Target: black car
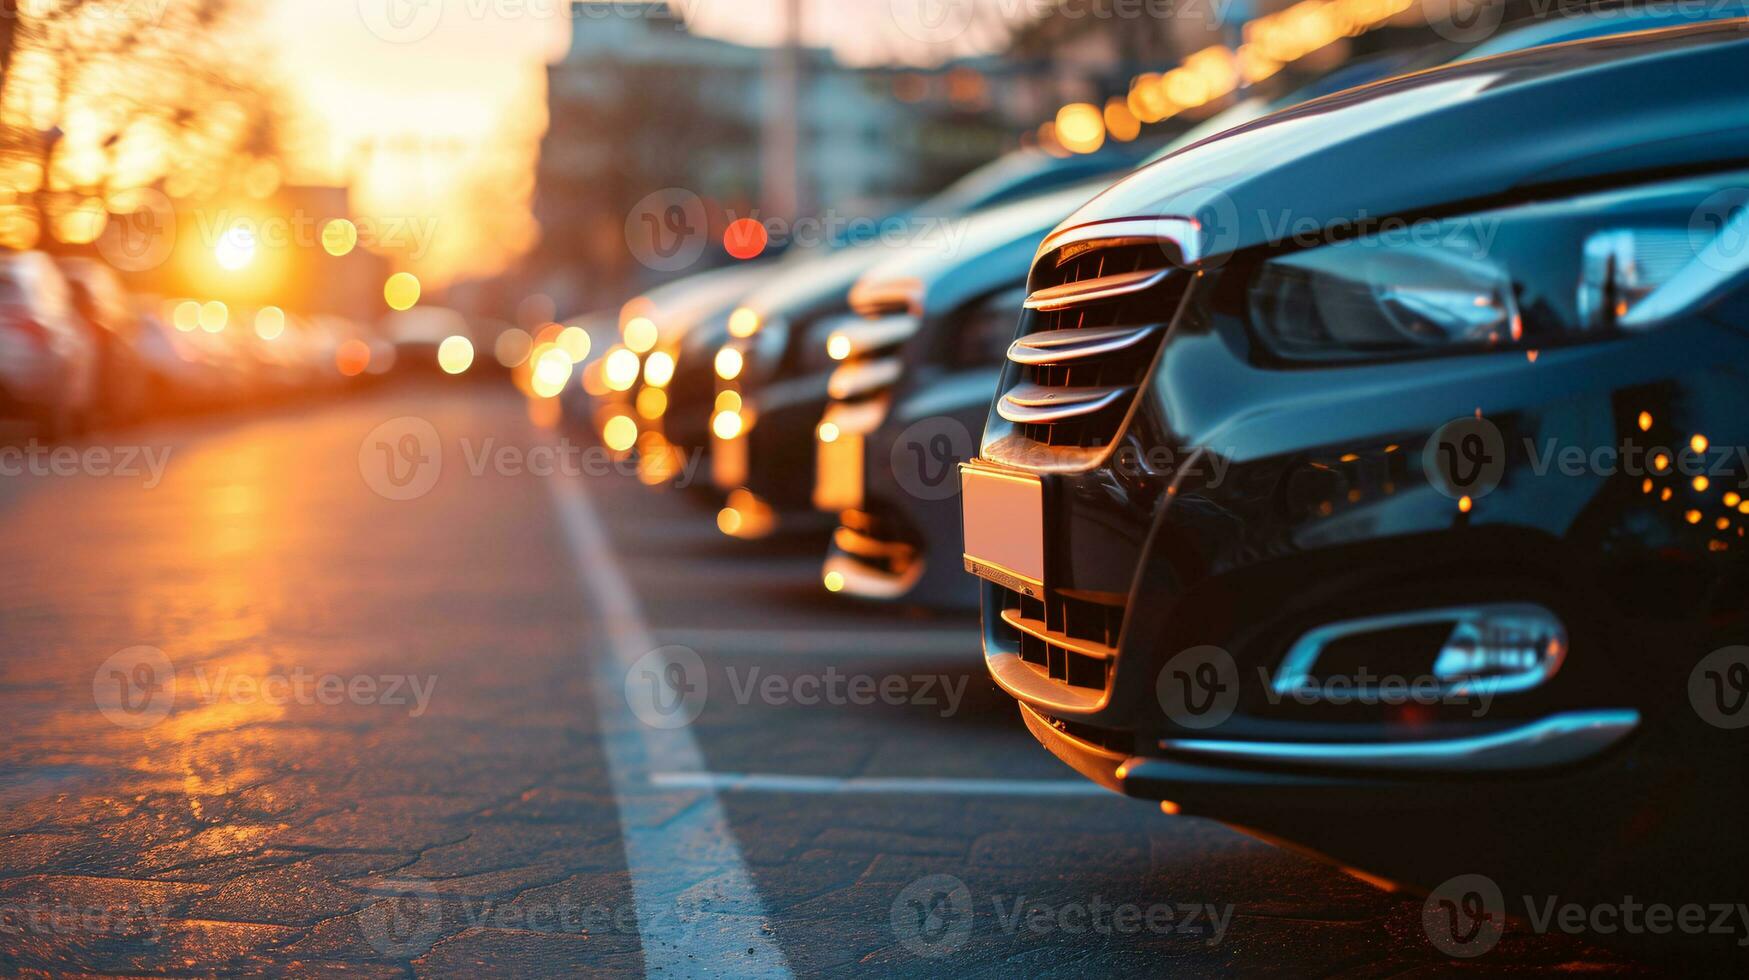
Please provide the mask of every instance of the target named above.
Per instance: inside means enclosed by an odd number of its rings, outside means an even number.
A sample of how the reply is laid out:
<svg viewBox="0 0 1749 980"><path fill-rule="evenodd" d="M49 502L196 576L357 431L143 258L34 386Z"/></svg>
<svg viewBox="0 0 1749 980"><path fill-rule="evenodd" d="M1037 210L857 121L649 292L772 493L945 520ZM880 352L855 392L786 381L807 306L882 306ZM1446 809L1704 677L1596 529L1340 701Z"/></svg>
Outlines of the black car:
<svg viewBox="0 0 1749 980"><path fill-rule="evenodd" d="M1210 816L1324 855L1379 882L1433 890L1428 909L1476 909L1442 892L1479 875L1510 896L1733 902L1749 875L1743 834L1749 705L1749 539L1749 21L1729 21L1538 48L1392 79L1295 107L1185 149L1125 179L1062 224L1036 251L1019 326L976 459L962 469L966 567L982 580L986 664L1043 745L1090 780L1177 812Z"/></svg>

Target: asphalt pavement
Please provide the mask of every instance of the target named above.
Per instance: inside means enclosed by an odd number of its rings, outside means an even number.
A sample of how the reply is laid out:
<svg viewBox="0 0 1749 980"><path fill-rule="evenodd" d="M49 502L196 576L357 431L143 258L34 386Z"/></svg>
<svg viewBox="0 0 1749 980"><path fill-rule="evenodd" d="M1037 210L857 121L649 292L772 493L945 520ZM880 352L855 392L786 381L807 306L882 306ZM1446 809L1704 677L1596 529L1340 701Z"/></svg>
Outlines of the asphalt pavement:
<svg viewBox="0 0 1749 980"><path fill-rule="evenodd" d="M850 602L819 587L820 541L790 538L752 544L723 538L701 493L645 488L563 431L540 426L506 385L431 382L243 416L176 421L94 438L57 457L49 447L12 445L0 468L0 856L0 971L8 974L589 975L1396 976L1452 972L1637 972L1640 967L1576 940L1514 934L1478 961L1449 960L1423 934L1421 904L1215 823L1177 816L1096 789L1040 749L981 668L974 619Z"/></svg>

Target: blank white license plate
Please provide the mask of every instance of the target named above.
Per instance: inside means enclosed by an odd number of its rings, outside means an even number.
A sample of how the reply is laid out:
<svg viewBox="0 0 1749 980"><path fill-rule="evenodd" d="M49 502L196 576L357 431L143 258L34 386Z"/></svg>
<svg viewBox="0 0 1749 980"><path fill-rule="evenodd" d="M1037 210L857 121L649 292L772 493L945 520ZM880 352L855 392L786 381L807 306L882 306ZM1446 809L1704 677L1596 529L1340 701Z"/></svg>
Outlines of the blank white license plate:
<svg viewBox="0 0 1749 980"><path fill-rule="evenodd" d="M974 462L961 465L965 568L968 572L1029 596L1042 599L1044 576L1044 526L1042 485L1038 477L996 469Z"/></svg>

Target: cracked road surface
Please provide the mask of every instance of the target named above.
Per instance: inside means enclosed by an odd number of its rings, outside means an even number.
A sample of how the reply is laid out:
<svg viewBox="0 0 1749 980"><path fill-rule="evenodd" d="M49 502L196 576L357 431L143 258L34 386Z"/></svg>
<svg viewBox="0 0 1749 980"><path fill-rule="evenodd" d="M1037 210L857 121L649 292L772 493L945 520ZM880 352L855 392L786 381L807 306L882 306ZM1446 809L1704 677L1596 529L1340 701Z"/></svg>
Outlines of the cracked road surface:
<svg viewBox="0 0 1749 980"><path fill-rule="evenodd" d="M508 391L462 384L376 392L333 404L162 425L100 438L170 453L160 485L124 476L23 475L0 480L0 707L8 734L0 761L0 971L8 974L639 975L878 973L1039 976L1436 973L1453 967L1422 934L1420 905L1210 822L1176 817L1093 789L1038 748L982 672L971 620L837 602L817 588L817 542L729 542L684 492L649 493L627 477L543 475L528 449L555 441ZM1638 969L1580 942L1511 934L1481 962L1494 971ZM441 462L423 483L372 468L433 457L431 436Z"/></svg>

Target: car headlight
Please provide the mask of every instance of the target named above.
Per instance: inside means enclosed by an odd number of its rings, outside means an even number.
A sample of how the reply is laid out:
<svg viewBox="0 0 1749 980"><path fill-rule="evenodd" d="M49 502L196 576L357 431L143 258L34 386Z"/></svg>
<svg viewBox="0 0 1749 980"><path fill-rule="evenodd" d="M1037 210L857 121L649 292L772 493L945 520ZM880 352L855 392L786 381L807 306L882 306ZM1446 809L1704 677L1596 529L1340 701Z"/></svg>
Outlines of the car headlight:
<svg viewBox="0 0 1749 980"><path fill-rule="evenodd" d="M1266 348L1284 359L1321 361L1369 359L1507 348L1534 348L1652 327L1721 295L1749 269L1749 191L1720 189L1744 185L1746 174L1684 180L1424 222L1383 223L1370 233L1264 260L1248 290L1249 319Z"/></svg>

